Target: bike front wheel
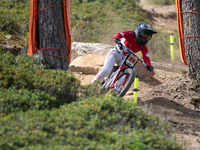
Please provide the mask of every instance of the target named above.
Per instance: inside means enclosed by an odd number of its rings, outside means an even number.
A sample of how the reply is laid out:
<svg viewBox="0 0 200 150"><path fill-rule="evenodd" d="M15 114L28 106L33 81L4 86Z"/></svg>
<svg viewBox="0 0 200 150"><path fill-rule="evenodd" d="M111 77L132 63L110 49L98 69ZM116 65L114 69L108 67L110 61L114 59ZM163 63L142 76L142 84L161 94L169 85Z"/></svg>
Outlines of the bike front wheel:
<svg viewBox="0 0 200 150"><path fill-rule="evenodd" d="M129 89L133 82L134 82L135 74L135 73L134 69L128 68L129 69L125 69L121 74L120 72L119 78L118 76L116 83L115 81L114 88L111 90L115 90L113 91L118 95L116 96L123 97ZM105 86L107 87L104 87L108 90L110 87L111 83Z"/></svg>

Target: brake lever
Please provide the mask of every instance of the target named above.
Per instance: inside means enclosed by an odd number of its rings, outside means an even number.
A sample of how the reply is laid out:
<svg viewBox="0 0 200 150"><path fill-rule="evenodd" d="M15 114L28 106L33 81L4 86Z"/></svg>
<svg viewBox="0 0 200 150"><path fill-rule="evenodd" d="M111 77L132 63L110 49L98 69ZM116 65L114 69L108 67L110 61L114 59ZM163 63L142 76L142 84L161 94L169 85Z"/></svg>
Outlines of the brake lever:
<svg viewBox="0 0 200 150"><path fill-rule="evenodd" d="M142 60L138 58L138 61L144 65L145 67L149 66L147 64L142 61Z"/></svg>

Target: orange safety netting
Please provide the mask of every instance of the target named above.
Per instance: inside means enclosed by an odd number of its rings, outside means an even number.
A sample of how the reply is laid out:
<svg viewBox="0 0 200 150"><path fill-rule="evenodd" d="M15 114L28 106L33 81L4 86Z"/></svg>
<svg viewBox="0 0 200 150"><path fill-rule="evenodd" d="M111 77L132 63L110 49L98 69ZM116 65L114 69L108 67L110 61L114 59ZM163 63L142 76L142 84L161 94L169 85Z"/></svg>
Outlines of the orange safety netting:
<svg viewBox="0 0 200 150"><path fill-rule="evenodd" d="M182 8L181 4L181 0L176 0L176 7L177 13L178 29L179 37L180 53L182 61L185 65L187 65L185 53L185 51L184 38L199 37L200 37L199 35L185 36L184 37L183 21L182 14L185 13L191 13L200 15L200 13L195 12L191 11L182 11L181 6Z"/></svg>
<svg viewBox="0 0 200 150"><path fill-rule="evenodd" d="M58 56L44 52L43 51L43 50L48 49L53 49L62 51L65 55L67 55L68 59L68 63L70 63L71 59L71 26L70 9L70 0L63 0L63 6L57 5L51 6L42 10L39 12L38 11L38 5L37 1L39 0L30 0L30 14L29 29L29 33L28 50L28 56L32 55L33 54L38 52L36 51L41 51L42 53L50 55L61 58L65 60L67 59L65 59L60 56ZM50 8L52 8L53 7L63 7L64 19L65 34L67 46L68 48L68 55L62 50L57 48L50 48L38 49L38 40L39 40L37 36L38 34L37 25L38 13L40 13L40 12Z"/></svg>
<svg viewBox="0 0 200 150"><path fill-rule="evenodd" d="M184 38L183 39L184 35L183 25L182 12L181 14L182 10L181 7L181 3L180 1L182 0L176 0L176 4L177 16L178 28L179 38L180 54L182 61L185 65L187 65L185 53Z"/></svg>

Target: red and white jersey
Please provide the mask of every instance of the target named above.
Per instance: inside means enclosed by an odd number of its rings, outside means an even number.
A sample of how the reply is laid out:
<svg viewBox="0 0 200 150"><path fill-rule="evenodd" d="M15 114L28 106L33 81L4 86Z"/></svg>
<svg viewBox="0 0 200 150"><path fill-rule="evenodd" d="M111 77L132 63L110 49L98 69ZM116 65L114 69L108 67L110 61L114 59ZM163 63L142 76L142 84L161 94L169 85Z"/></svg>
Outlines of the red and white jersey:
<svg viewBox="0 0 200 150"><path fill-rule="evenodd" d="M142 53L144 62L148 65L150 66L151 64L148 52L148 48L147 45L143 46L141 46L137 44L136 43L136 36L134 31L123 31L125 32L118 33L114 35L113 40L114 42L115 38L123 39L121 41L124 45L135 53L139 52L140 50ZM127 55L127 52L123 52L124 55Z"/></svg>

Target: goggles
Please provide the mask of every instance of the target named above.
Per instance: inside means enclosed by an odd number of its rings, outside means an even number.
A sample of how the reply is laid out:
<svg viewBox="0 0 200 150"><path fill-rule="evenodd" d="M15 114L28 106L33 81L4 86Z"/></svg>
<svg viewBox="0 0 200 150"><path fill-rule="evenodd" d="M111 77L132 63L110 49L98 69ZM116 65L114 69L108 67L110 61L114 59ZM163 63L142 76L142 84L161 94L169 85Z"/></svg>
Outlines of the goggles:
<svg viewBox="0 0 200 150"><path fill-rule="evenodd" d="M149 41L152 37L153 36L143 33L141 35L142 40L143 39Z"/></svg>

